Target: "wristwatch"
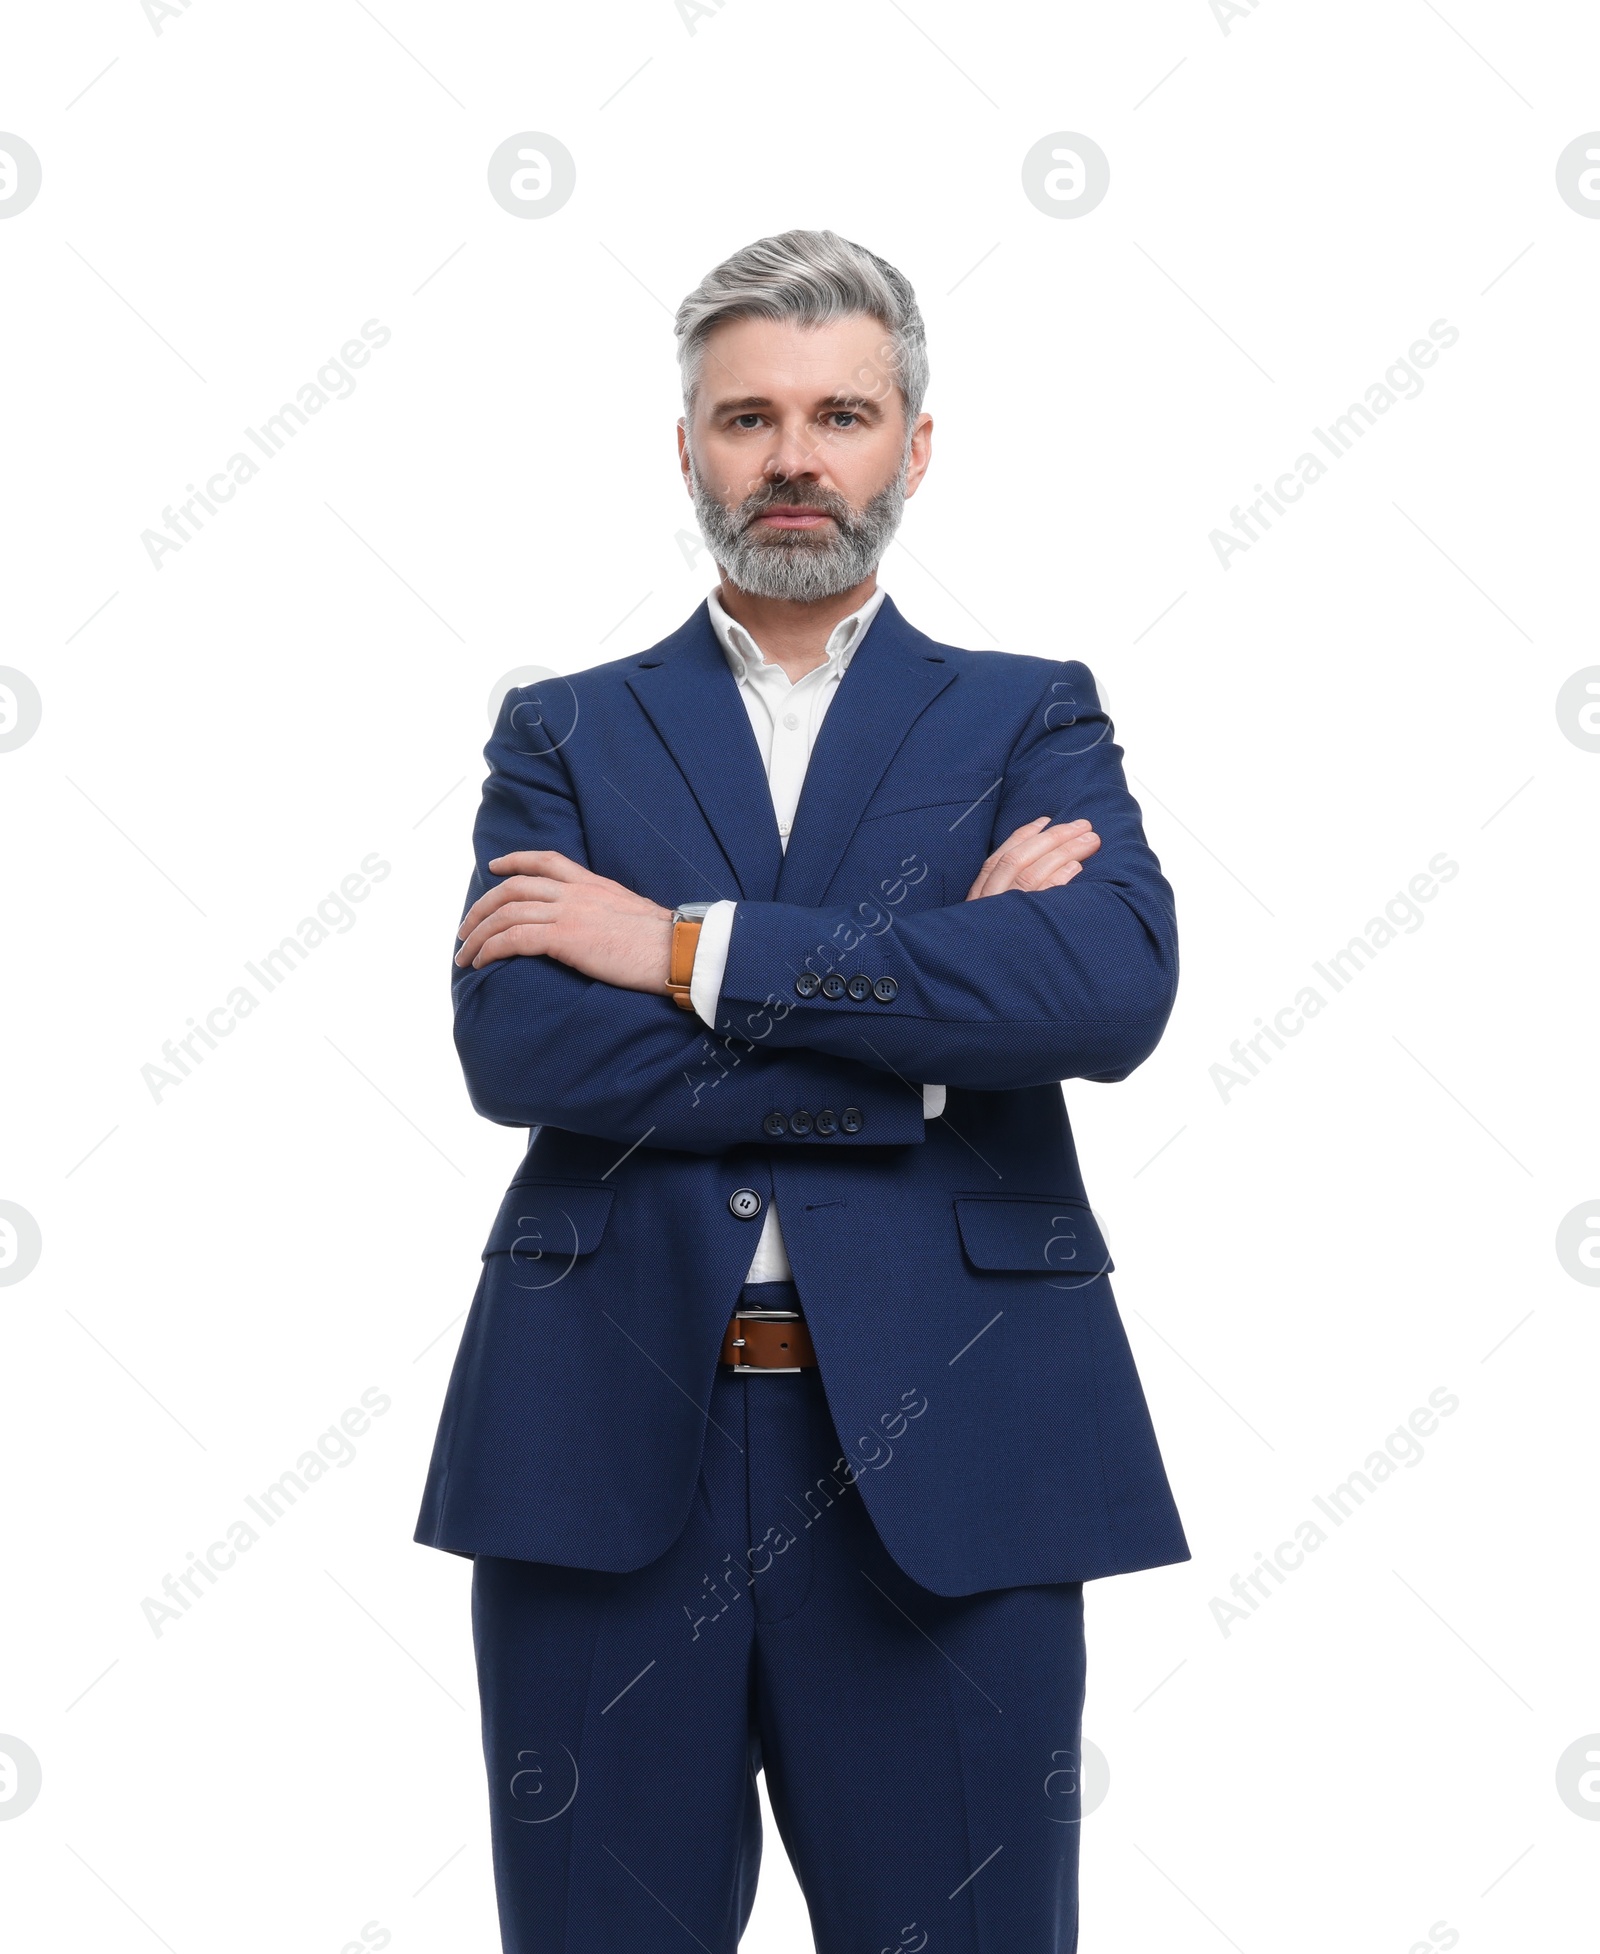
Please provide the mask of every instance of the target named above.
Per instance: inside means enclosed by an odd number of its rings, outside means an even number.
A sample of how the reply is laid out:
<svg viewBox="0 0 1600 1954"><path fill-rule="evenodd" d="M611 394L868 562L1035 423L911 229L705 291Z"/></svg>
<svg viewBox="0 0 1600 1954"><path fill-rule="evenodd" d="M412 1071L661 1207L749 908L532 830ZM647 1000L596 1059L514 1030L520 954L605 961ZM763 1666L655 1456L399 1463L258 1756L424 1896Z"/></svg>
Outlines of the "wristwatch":
<svg viewBox="0 0 1600 1954"><path fill-rule="evenodd" d="M694 1007L690 992L690 985L703 917L713 905L710 901L695 901L678 905L672 915L667 991L681 1008L692 1011Z"/></svg>

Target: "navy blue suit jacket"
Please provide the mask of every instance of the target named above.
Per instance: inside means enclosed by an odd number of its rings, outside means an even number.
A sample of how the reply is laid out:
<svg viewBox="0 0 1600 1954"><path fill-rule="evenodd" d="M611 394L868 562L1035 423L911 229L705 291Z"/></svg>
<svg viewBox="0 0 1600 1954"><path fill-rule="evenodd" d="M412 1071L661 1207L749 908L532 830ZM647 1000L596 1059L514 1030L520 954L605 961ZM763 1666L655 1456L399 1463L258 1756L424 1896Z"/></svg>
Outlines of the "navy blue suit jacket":
<svg viewBox="0 0 1600 1954"><path fill-rule="evenodd" d="M533 1134L493 1224L442 1414L415 1538L441 1550L632 1570L665 1552L687 1518L702 1446L734 1442L707 1421L719 1345L762 1225L729 1209L735 1189L775 1200L842 1450L836 1483L856 1483L887 1549L914 1580L944 1595L1105 1575L1189 1558L1079 1170L1060 1081L1123 1079L1155 1047L1173 1004L1177 957L1172 894L1148 845L1089 672L1080 663L944 647L915 630L887 598L846 671L814 746L786 853L751 726L704 606L654 649L507 696L489 744L469 903L493 883L488 860L515 849L553 848L664 904L728 896L737 906L715 1034L666 996L617 989L539 956L454 973L455 1039L475 1109ZM995 842L1038 816L1091 819L1103 845L1066 887L963 900ZM923 1120L921 1083L949 1086L945 1116Z"/></svg>

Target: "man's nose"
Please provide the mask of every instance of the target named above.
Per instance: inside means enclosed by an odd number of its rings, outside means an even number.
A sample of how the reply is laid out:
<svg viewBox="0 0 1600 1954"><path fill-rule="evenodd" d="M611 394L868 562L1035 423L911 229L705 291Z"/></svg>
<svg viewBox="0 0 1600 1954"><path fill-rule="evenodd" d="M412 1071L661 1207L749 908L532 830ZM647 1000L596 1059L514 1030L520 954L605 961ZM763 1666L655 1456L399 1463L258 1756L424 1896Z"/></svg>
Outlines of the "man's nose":
<svg viewBox="0 0 1600 1954"><path fill-rule="evenodd" d="M763 476L766 481L781 480L814 479L822 472L817 445L811 431L802 424L780 424L774 431L763 459Z"/></svg>

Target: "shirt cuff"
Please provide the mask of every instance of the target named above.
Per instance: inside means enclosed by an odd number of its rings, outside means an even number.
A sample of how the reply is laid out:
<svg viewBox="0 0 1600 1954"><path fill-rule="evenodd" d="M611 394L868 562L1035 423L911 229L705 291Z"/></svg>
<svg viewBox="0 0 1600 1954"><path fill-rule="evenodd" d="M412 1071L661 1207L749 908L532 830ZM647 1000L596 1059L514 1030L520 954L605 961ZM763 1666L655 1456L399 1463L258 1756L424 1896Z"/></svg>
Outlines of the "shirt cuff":
<svg viewBox="0 0 1600 1954"><path fill-rule="evenodd" d="M715 1029L720 991L727 960L736 905L733 900L721 900L713 903L702 919L690 979L690 998L696 1015L708 1026Z"/></svg>
<svg viewBox="0 0 1600 1954"><path fill-rule="evenodd" d="M943 1084L926 1084L922 1086L923 1102L923 1113L925 1120L937 1119L943 1115L946 1103L947 1089Z"/></svg>

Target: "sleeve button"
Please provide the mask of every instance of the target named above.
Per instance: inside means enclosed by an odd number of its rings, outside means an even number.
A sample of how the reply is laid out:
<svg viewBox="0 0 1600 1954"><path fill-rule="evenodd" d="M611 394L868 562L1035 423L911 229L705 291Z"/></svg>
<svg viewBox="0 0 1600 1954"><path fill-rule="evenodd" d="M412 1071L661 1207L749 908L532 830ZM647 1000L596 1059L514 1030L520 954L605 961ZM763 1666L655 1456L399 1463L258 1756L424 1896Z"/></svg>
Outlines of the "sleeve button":
<svg viewBox="0 0 1600 1954"><path fill-rule="evenodd" d="M873 996L880 1002L888 1003L896 997L899 987L897 981L891 976L885 975L879 977L872 985Z"/></svg>
<svg viewBox="0 0 1600 1954"><path fill-rule="evenodd" d="M824 996L835 1001L846 993L846 985L844 978L836 971L830 970L821 980L820 988Z"/></svg>
<svg viewBox="0 0 1600 1954"><path fill-rule="evenodd" d="M838 1117L833 1108L824 1108L817 1113L815 1121L815 1130L818 1135L826 1137L837 1133L839 1124Z"/></svg>
<svg viewBox="0 0 1600 1954"><path fill-rule="evenodd" d="M766 1133L775 1137L781 1137L786 1132L786 1122L783 1114L779 1111L773 1110L766 1115L763 1121L763 1127Z"/></svg>
<svg viewBox="0 0 1600 1954"><path fill-rule="evenodd" d="M848 1106L840 1114L840 1127L846 1134L853 1134L859 1132L863 1124L863 1115L859 1108Z"/></svg>
<svg viewBox="0 0 1600 1954"><path fill-rule="evenodd" d="M854 1001L864 1001L872 992L872 981L865 975L859 972L851 975L846 984L847 995Z"/></svg>
<svg viewBox="0 0 1600 1954"><path fill-rule="evenodd" d="M801 1108L796 1110L790 1115L789 1122L790 1131L797 1135L808 1135L813 1129L813 1119L809 1110Z"/></svg>
<svg viewBox="0 0 1600 1954"><path fill-rule="evenodd" d="M797 994L803 998L809 998L815 995L820 988L821 980L815 972L810 970L802 970L796 978L794 987Z"/></svg>

